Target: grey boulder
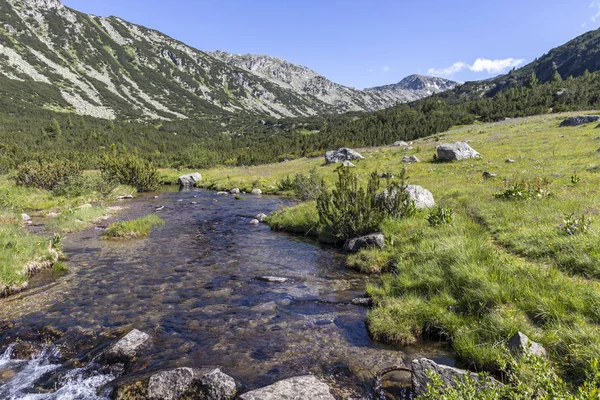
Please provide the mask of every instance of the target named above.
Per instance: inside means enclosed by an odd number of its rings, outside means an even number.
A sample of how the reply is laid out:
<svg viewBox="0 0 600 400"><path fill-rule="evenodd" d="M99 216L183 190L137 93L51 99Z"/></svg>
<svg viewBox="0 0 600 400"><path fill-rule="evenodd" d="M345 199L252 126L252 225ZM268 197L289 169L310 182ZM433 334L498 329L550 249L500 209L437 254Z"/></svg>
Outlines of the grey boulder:
<svg viewBox="0 0 600 400"><path fill-rule="evenodd" d="M192 187L196 185L196 183L201 181L202 177L200 173L196 172L195 173L183 175L178 178L178 184L182 187Z"/></svg>
<svg viewBox="0 0 600 400"><path fill-rule="evenodd" d="M546 357L547 354L545 348L540 344L536 342L532 341L524 334L518 331L509 341L508 346L510 351L515 355L525 355L523 354L533 355L539 357Z"/></svg>
<svg viewBox="0 0 600 400"><path fill-rule="evenodd" d="M254 195L260 195L262 194L262 190L260 189L252 189L251 194Z"/></svg>
<svg viewBox="0 0 600 400"><path fill-rule="evenodd" d="M125 362L130 361L135 358L138 350L147 342L150 337L149 335L136 329L134 329L110 347L103 355L104 359L108 362Z"/></svg>
<svg viewBox="0 0 600 400"><path fill-rule="evenodd" d="M312 375L303 376L286 379L269 386L242 394L239 398L243 400L331 400L335 399L331 393L328 385Z"/></svg>
<svg viewBox="0 0 600 400"><path fill-rule="evenodd" d="M262 213L255 215L255 219L259 221L260 222L265 222L268 217L266 214Z"/></svg>
<svg viewBox="0 0 600 400"><path fill-rule="evenodd" d="M414 156L404 156L402 159L402 163L417 163L421 161L417 158L417 157L413 155Z"/></svg>
<svg viewBox="0 0 600 400"><path fill-rule="evenodd" d="M393 143L393 146L399 147L403 146L402 147L410 145L406 142L402 141L397 141Z"/></svg>
<svg viewBox="0 0 600 400"><path fill-rule="evenodd" d="M476 384L480 384L484 387L501 387L504 385L491 377L482 382L477 374L467 371L447 366L440 365L429 359L422 358L412 361L412 383L413 395L417 397L427 392L427 385L431 382L427 373L429 371L431 371L439 376L445 387L452 387L456 385L456 380L464 381L468 375Z"/></svg>
<svg viewBox="0 0 600 400"><path fill-rule="evenodd" d="M343 167L352 168L356 167L356 165L349 161L344 161L342 165Z"/></svg>
<svg viewBox="0 0 600 400"><path fill-rule="evenodd" d="M325 154L325 160L327 164L338 163L346 161L365 159L362 155L355 151L351 149L347 148L341 148L337 150L330 151Z"/></svg>
<svg viewBox="0 0 600 400"><path fill-rule="evenodd" d="M362 237L350 239L345 242L344 247L344 251L354 253L359 251L364 248L371 247L377 247L383 249L385 246L385 239L383 233L376 233L368 235Z"/></svg>
<svg viewBox="0 0 600 400"><path fill-rule="evenodd" d="M408 185L405 189L416 208L421 209L430 208L435 206L435 201L432 193L428 190L420 186L416 185ZM388 197L388 192L387 190L377 195L376 199L380 200ZM397 193L395 189L391 192L391 199L394 199Z"/></svg>
<svg viewBox="0 0 600 400"><path fill-rule="evenodd" d="M240 194L240 189L238 188L232 188L229 192L230 194L235 195Z"/></svg>
<svg viewBox="0 0 600 400"><path fill-rule="evenodd" d="M443 161L457 161L459 160L475 158L480 156L480 154L472 148L465 142L458 142L451 144L442 144L436 148L438 160Z"/></svg>
<svg viewBox="0 0 600 400"><path fill-rule="evenodd" d="M564 120L560 125L562 127L570 127L577 126L600 121L600 116L592 115L586 115L584 116L576 116L570 117Z"/></svg>

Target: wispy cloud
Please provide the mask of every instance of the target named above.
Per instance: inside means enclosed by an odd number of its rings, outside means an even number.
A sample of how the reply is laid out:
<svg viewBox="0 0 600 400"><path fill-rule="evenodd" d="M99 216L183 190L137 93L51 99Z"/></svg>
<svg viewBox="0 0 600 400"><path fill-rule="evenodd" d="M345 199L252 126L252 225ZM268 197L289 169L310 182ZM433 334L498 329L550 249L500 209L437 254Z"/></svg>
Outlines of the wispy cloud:
<svg viewBox="0 0 600 400"><path fill-rule="evenodd" d="M387 65L384 65L378 68L371 68L367 70L369 73L373 73L377 72L386 73L390 71L391 69L392 68Z"/></svg>
<svg viewBox="0 0 600 400"><path fill-rule="evenodd" d="M496 73L501 73L509 69L522 65L526 61L523 59L519 59L509 58L501 60L492 60L481 58L479 58L472 64L462 62L458 62L446 68L439 69L435 68L431 68L428 70L428 74L433 75L446 76L450 76L466 69L477 73L486 72L489 74Z"/></svg>
<svg viewBox="0 0 600 400"><path fill-rule="evenodd" d="M590 3L589 8L592 9L595 14L589 19L593 22L596 22L600 17L600 0L595 0Z"/></svg>

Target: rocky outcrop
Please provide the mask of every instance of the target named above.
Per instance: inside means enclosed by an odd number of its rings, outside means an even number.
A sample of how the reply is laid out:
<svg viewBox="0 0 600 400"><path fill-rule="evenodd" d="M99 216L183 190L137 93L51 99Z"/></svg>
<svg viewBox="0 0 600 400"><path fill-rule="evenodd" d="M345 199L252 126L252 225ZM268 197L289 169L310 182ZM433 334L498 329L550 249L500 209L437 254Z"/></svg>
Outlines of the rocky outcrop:
<svg viewBox="0 0 600 400"><path fill-rule="evenodd" d="M493 378L488 378L482 382L477 374L467 371L447 366L440 365L429 359L421 358L412 362L412 380L413 395L416 397L424 394L427 390L427 386L430 382L427 372L429 371L438 374L445 387L452 387L456 385L456 379L463 381L468 376L474 381L484 387L500 387L504 385Z"/></svg>
<svg viewBox="0 0 600 400"><path fill-rule="evenodd" d="M600 116L592 115L587 115L583 116L576 116L570 117L564 120L560 125L562 127L572 127L600 121Z"/></svg>
<svg viewBox="0 0 600 400"><path fill-rule="evenodd" d="M149 340L150 336L147 334L136 329L134 329L103 353L103 361L110 363L125 363L134 359L139 349Z"/></svg>
<svg viewBox="0 0 600 400"><path fill-rule="evenodd" d="M368 235L362 237L350 239L346 241L343 247L344 251L348 252L353 253L357 252L364 248L371 247L377 247L381 249L385 248L385 236L381 233L376 233Z"/></svg>
<svg viewBox="0 0 600 400"><path fill-rule="evenodd" d="M357 160L361 160L365 158L362 155L355 151L351 149L347 148L341 148L337 150L330 151L325 154L325 160L327 164L338 163L346 161Z"/></svg>
<svg viewBox="0 0 600 400"><path fill-rule="evenodd" d="M532 341L524 334L518 331L509 341L508 345L509 349L513 354L518 356L526 354L535 356L540 357L547 357L546 349L540 344L536 342Z"/></svg>
<svg viewBox="0 0 600 400"><path fill-rule="evenodd" d="M457 161L465 159L477 158L481 155L472 148L465 142L458 142L453 144L443 144L437 147L437 159L440 161Z"/></svg>
<svg viewBox="0 0 600 400"><path fill-rule="evenodd" d="M303 376L286 379L269 386L242 394L239 398L242 400L281 400L285 399L296 400L336 400L331 393L328 385L312 375Z"/></svg>
<svg viewBox="0 0 600 400"><path fill-rule="evenodd" d="M199 182L203 179L200 173L196 172L195 173L183 175L178 178L178 183L180 187L193 187Z"/></svg>
<svg viewBox="0 0 600 400"><path fill-rule="evenodd" d="M404 156L402 159L402 163L417 163L421 161L417 158L417 157L413 155L414 156Z"/></svg>

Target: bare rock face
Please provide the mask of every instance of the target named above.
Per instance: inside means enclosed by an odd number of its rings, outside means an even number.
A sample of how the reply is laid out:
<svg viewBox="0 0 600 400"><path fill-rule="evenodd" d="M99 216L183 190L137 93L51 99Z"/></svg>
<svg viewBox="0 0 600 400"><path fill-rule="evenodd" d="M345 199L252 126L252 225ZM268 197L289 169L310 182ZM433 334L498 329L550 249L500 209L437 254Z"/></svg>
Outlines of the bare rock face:
<svg viewBox="0 0 600 400"><path fill-rule="evenodd" d="M357 160L365 159L362 155L355 151L351 149L347 148L341 148L337 150L330 151L325 154L325 160L327 164L338 163L346 161Z"/></svg>
<svg viewBox="0 0 600 400"><path fill-rule="evenodd" d="M413 395L417 397L427 392L427 385L431 382L426 372L431 371L438 374L445 386L450 387L455 386L457 378L463 381L468 376L474 381L486 387L500 387L504 385L493 378L488 378L484 381L480 381L479 376L471 372L451 367L438 364L431 360L424 358L412 361L412 381Z"/></svg>
<svg viewBox="0 0 600 400"><path fill-rule="evenodd" d="M477 158L481 155L472 148L465 142L459 142L452 144L442 144L436 148L438 160L443 161L457 161L465 159Z"/></svg>
<svg viewBox="0 0 600 400"><path fill-rule="evenodd" d="M586 115L584 116L574 116L566 119L559 125L562 127L572 127L600 121L600 116L590 115Z"/></svg>
<svg viewBox="0 0 600 400"><path fill-rule="evenodd" d="M376 233L368 235L362 237L350 239L345 242L344 247L344 251L354 253L359 251L364 248L369 247L377 247L383 249L385 246L385 236L381 233Z"/></svg>
<svg viewBox="0 0 600 400"><path fill-rule="evenodd" d="M193 187L197 184L196 183L201 181L202 177L200 173L196 172L195 173L183 175L178 178L178 184L182 187Z"/></svg>
<svg viewBox="0 0 600 400"><path fill-rule="evenodd" d="M509 349L513 354L517 355L521 355L526 354L533 355L539 357L546 357L547 354L545 348L540 344L536 342L532 341L524 334L518 331L509 341L508 345Z"/></svg>
<svg viewBox="0 0 600 400"><path fill-rule="evenodd" d="M130 361L135 358L138 350L147 342L150 337L149 335L136 329L134 329L107 350L104 354L104 359L109 362L125 362Z"/></svg>
<svg viewBox="0 0 600 400"><path fill-rule="evenodd" d="M303 376L286 379L269 386L242 394L239 398L242 400L281 400L285 399L296 400L333 400L335 399L331 393L328 385L312 375Z"/></svg>

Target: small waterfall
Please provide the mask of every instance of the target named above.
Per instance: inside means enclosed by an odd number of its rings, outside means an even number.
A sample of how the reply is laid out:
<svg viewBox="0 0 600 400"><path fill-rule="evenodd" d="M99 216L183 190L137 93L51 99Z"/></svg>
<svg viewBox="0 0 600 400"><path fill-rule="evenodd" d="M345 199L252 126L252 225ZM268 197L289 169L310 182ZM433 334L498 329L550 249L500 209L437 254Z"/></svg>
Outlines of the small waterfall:
<svg viewBox="0 0 600 400"><path fill-rule="evenodd" d="M10 359L15 345L11 345L0 357L0 370L12 370L16 373L9 381L0 387L0 399L13 400L104 400L108 398L97 395L97 389L116 378L111 375L104 375L98 371L98 365L93 362L84 367L66 371L59 371L61 366L59 362L60 354L54 347L47 348L37 357L27 361ZM41 393L36 388L41 381L52 378L56 373L58 377L55 391Z"/></svg>

